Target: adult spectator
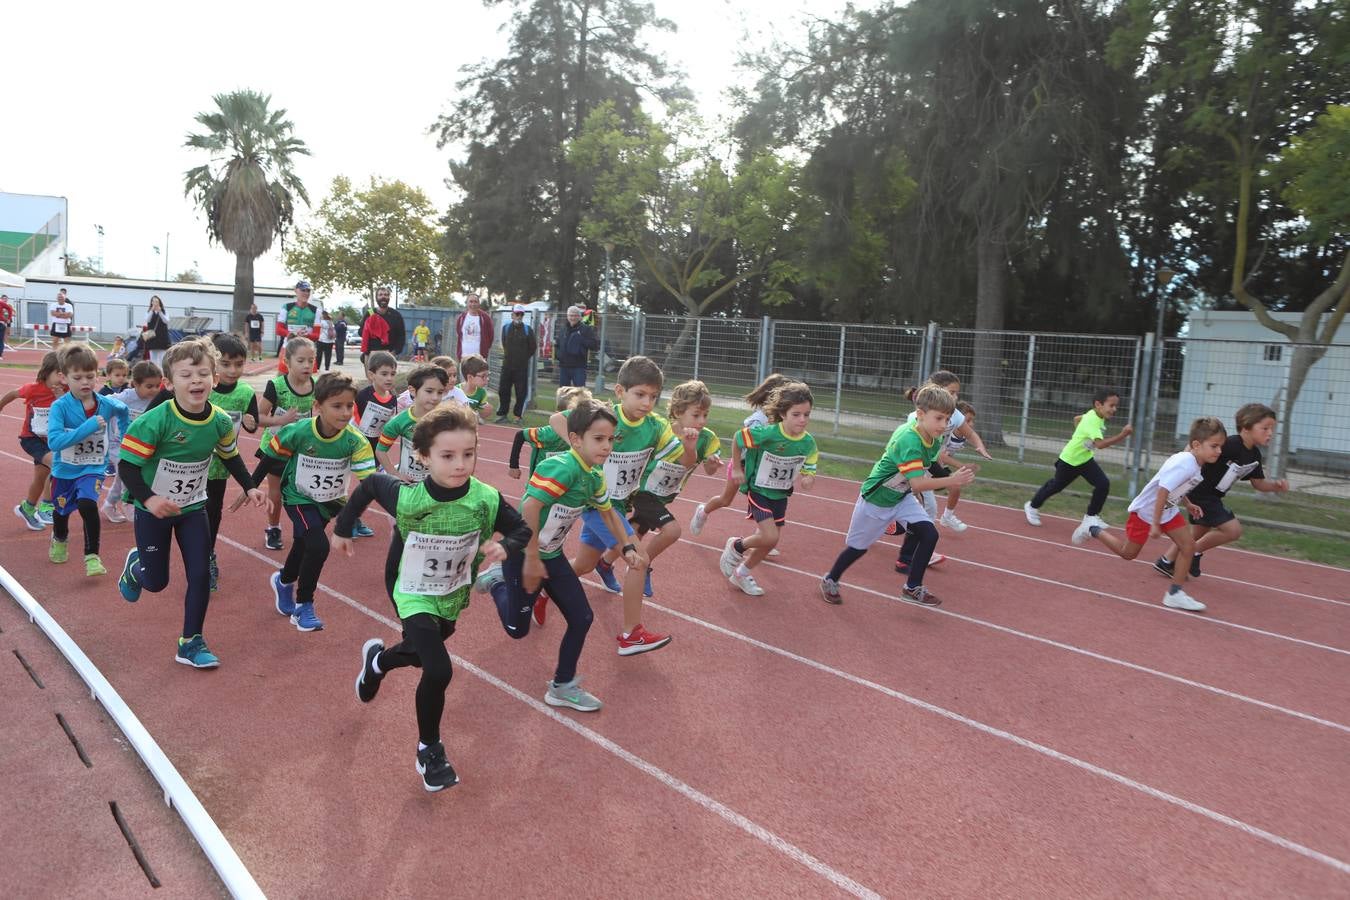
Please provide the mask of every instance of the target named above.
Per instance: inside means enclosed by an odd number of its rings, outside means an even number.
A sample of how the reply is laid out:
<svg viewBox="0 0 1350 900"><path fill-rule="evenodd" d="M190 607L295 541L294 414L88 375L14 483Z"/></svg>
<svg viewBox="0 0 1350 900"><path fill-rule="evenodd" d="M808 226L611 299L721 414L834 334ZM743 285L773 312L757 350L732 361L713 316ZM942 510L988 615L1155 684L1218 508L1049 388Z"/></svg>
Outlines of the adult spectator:
<svg viewBox="0 0 1350 900"><path fill-rule="evenodd" d="M146 357L157 365L161 365L164 354L170 346L169 322L161 298L157 295L151 295L146 318L142 326L140 337L141 347Z"/></svg>
<svg viewBox="0 0 1350 900"><path fill-rule="evenodd" d="M466 356L476 354L486 358L494 342L494 328L490 315L481 309L479 296L475 293L468 293L466 300L467 310L455 319L456 349L456 357L461 360Z"/></svg>
<svg viewBox="0 0 1350 900"><path fill-rule="evenodd" d="M13 322L14 312L14 308L9 304L7 295L0 294L0 359L4 359L5 339L7 333Z"/></svg>
<svg viewBox="0 0 1350 900"><path fill-rule="evenodd" d="M363 362L369 353L379 350L386 350L397 357L403 353L406 341L406 326L400 311L390 305L390 288L382 287L376 290L376 308L368 312L363 319L360 327L362 356Z"/></svg>
<svg viewBox="0 0 1350 900"><path fill-rule="evenodd" d="M565 322L557 341L557 356L560 386L586 387L588 355L590 351L599 349L599 342L593 327L583 322L581 307L573 305L567 309Z"/></svg>
<svg viewBox="0 0 1350 900"><path fill-rule="evenodd" d="M530 368L537 350L537 339L531 327L525 321L526 307L517 303L512 309L510 321L503 326L501 336L503 355L499 384L500 410L497 422L504 425L507 421L507 411L510 406L513 389L516 395L513 415L517 425L522 423L523 411L527 398Z"/></svg>
<svg viewBox="0 0 1350 900"><path fill-rule="evenodd" d="M345 318L345 314L339 313L338 317L334 324L335 346L335 362L339 367L343 366L348 326Z"/></svg>
<svg viewBox="0 0 1350 900"><path fill-rule="evenodd" d="M51 308L49 314L49 329L52 340L53 348L59 347L63 341L69 338L73 321L73 304L68 300L66 289L62 288L58 292L55 304Z"/></svg>
<svg viewBox="0 0 1350 900"><path fill-rule="evenodd" d="M262 360L262 334L264 326L264 320L255 303L251 305L245 320L246 337L250 356L258 360Z"/></svg>
<svg viewBox="0 0 1350 900"><path fill-rule="evenodd" d="M319 320L319 336L316 344L317 354L316 371L327 371L331 369L335 337L335 328L334 323L329 312L324 309Z"/></svg>
<svg viewBox="0 0 1350 900"><path fill-rule="evenodd" d="M431 335L426 319L420 319L418 325L413 329L414 341L414 348L413 359L422 361L426 360L427 349L430 343Z"/></svg>

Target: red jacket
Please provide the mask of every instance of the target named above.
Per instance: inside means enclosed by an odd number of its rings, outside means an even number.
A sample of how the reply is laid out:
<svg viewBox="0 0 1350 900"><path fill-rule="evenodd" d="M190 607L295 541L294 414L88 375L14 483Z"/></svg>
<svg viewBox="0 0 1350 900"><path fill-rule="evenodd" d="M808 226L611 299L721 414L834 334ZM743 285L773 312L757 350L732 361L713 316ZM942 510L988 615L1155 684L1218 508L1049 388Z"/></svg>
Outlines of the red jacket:
<svg viewBox="0 0 1350 900"><path fill-rule="evenodd" d="M7 325L12 324L14 309L7 301L0 301L0 323Z"/></svg>
<svg viewBox="0 0 1350 900"><path fill-rule="evenodd" d="M480 354L486 359L494 341L494 328L491 316L486 312L481 310L478 314L480 322L481 340L481 347ZM462 341L463 337L463 327L468 311L457 316L455 321L456 359L462 359L463 355Z"/></svg>

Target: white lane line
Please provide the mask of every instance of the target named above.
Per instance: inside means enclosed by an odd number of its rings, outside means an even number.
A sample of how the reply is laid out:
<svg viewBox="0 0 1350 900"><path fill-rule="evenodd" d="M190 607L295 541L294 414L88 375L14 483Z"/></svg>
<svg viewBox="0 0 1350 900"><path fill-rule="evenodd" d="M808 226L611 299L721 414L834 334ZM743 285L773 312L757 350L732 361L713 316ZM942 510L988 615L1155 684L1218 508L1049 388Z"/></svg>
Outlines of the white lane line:
<svg viewBox="0 0 1350 900"><path fill-rule="evenodd" d="M813 872L854 897L881 900L880 894L840 872L771 831L606 737L526 694L484 669L452 652L451 659L455 664L624 762L630 765L779 853ZM356 600L321 583L318 588L354 609L397 632L401 630L401 624L388 616L373 610ZM277 561L221 534L217 539L274 567Z"/></svg>

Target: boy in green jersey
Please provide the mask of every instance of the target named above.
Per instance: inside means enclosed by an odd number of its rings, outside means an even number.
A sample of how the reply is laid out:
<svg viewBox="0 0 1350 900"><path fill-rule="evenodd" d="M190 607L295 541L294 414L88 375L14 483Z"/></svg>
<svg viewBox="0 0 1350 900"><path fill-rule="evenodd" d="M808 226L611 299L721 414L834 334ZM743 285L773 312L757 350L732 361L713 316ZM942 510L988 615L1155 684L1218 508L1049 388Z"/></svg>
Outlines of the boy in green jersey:
<svg viewBox="0 0 1350 900"><path fill-rule="evenodd" d="M375 453L377 460L385 471L408 483L415 483L426 478L426 470L419 460L412 441L412 436L419 421L433 411L441 402L449 383L449 375L442 369L433 365L425 365L413 370L408 379L409 389L413 391L413 404L398 413L383 426ZM397 465L391 454L394 442L400 443Z"/></svg>
<svg viewBox="0 0 1350 900"><path fill-rule="evenodd" d="M548 457L566 453L571 447L565 437L559 435L549 426L520 429L516 432L509 455L508 466L508 477L518 480L522 477L519 464L520 454L526 443L530 445L531 453L527 476L532 475L539 462ZM556 411L567 411L581 401L591 399L591 392L584 387L572 386L558 387L556 394Z"/></svg>
<svg viewBox="0 0 1350 900"><path fill-rule="evenodd" d="M604 474L610 497L618 512L622 531L613 531L598 510L587 510L582 517L581 546L571 566L579 577L596 570L609 591L624 595L624 630L617 637L619 655L631 655L661 648L670 642L670 636L649 632L641 626L646 558L641 567L630 567L622 584L616 579L612 566L601 558L608 549L629 546L635 533L627 518L631 496L638 488L647 463L653 458L666 458L684 442L684 451L679 458L681 464L694 465L697 432L677 438L667 421L652 413L662 388L663 375L656 363L644 356L632 356L623 364L616 378L615 392L618 399L611 404L618 420L613 450L604 461ZM570 432L566 413L554 413L548 423L558 434Z"/></svg>
<svg viewBox="0 0 1350 900"><path fill-rule="evenodd" d="M750 571L777 546L781 529L786 523L787 501L799 476L804 489L812 489L819 456L815 440L807 430L814 401L809 387L800 382L787 382L774 389L763 407L770 424L746 427L737 433L733 447L733 467L729 477L739 479L742 474L742 457L744 453L743 478L739 490L747 496L747 516L757 523L757 533L743 538L729 537L719 562L722 571L736 588L754 597L765 594Z"/></svg>
<svg viewBox="0 0 1350 900"><path fill-rule="evenodd" d="M119 473L135 504L134 523L136 544L127 555L118 588L128 602L137 602L143 589L158 593L169 584L169 555L175 538L180 549L187 581L184 624L175 659L198 669L219 666L219 659L207 648L202 632L210 594L209 574L210 528L205 509L210 461L219 456L230 475L245 488L247 499L257 506L267 506L266 494L257 489L237 451L233 423L228 414L207 402L215 380L216 350L208 340L194 339L177 343L166 352L163 362L174 397L132 421L121 443Z"/></svg>
<svg viewBox="0 0 1350 900"><path fill-rule="evenodd" d="M488 402L488 393L486 388L489 378L489 364L482 356L472 353L459 362L464 381L456 386L455 399L459 399L471 408L479 417L481 422L491 416L494 407Z"/></svg>
<svg viewBox="0 0 1350 900"><path fill-rule="evenodd" d="M293 543L282 569L269 578L278 614L288 617L300 632L320 631L324 626L313 610L314 596L320 574L331 549L325 526L344 504L348 471L360 480L375 472L375 460L367 439L351 422L357 389L349 375L327 371L317 380L314 395L316 416L287 425L272 436L266 448L269 474L280 475L283 504L293 526Z"/></svg>
<svg viewBox="0 0 1350 900"><path fill-rule="evenodd" d="M940 600L923 586L923 578L938 541L939 533L919 495L924 492L970 484L976 471L968 465L947 476L935 477L930 471L943 447L943 438L956 405L956 398L944 387L929 382L915 392L916 415L897 427L861 488L851 519L845 547L820 585L824 601L833 604L843 603L838 583L846 570L883 536L891 522L899 523L906 533L897 569L908 577L901 597L924 605L939 606Z"/></svg>
<svg viewBox="0 0 1350 900"><path fill-rule="evenodd" d="M265 427L257 454L260 461L254 472L256 482L261 480L260 474L267 465L264 451L271 438L272 430L312 416L314 381L312 377L316 359L315 345L307 338L293 335L286 342L284 352L287 372L268 381L259 404L259 422ZM283 546L279 522L282 508L280 479L272 475L267 482L267 492L272 504L265 533L265 548L271 550L281 550Z"/></svg>
<svg viewBox="0 0 1350 900"><path fill-rule="evenodd" d="M459 405L436 408L420 419L409 438L428 477L418 482L405 482L386 474L376 474L362 482L336 520L332 545L347 556L354 556L353 528L358 517L371 502L378 502L396 521L385 569L386 586L402 624L402 641L387 650L379 637L367 640L361 649L361 668L355 684L358 701L367 703L374 699L384 676L395 668L418 667L422 673L414 698L419 736L416 765L426 790L435 792L458 783L458 776L448 760L439 734L446 690L452 678L451 661L444 642L454 632L481 564L501 563L510 554L520 554L531 535L519 514L494 489L472 477L477 457L477 421L471 412Z"/></svg>
<svg viewBox="0 0 1350 900"><path fill-rule="evenodd" d="M240 380L247 357L247 347L238 336L226 331L212 335L211 340L220 356L217 371L217 382L210 395L211 404L226 412L232 420L236 441L241 428L251 434L257 431L259 410L256 394L253 388ZM224 466L218 458L213 458L208 471L206 510L210 527L211 549L209 562L210 590L214 593L218 588L219 572L215 550L222 517L228 474Z"/></svg>
<svg viewBox="0 0 1350 900"><path fill-rule="evenodd" d="M1132 425L1126 424L1119 433L1109 438L1104 437L1106 421L1116 412L1120 401L1119 393L1111 388L1101 388L1093 395L1093 409L1078 417L1075 431L1056 461L1054 474L1023 507L1028 524L1041 526L1039 510L1048 499L1064 489L1081 475L1093 486L1093 492L1080 527L1084 530L1094 525L1100 528L1110 527L1099 517L1110 490L1110 480L1094 458L1095 451L1112 446L1128 438L1132 433Z"/></svg>

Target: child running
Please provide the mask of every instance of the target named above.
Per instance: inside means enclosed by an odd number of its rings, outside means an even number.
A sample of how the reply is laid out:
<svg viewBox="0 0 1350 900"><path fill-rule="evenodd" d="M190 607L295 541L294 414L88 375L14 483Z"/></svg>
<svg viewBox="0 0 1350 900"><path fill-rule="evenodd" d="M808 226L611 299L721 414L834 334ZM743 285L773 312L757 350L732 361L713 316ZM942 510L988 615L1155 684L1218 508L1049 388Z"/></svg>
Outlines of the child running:
<svg viewBox="0 0 1350 900"><path fill-rule="evenodd" d="M601 701L582 688L576 669L593 616L584 588L563 554L563 545L573 524L587 512L594 512L606 521L611 534L622 530L618 514L609 500L603 469L614 443L617 417L605 404L585 399L574 407L568 417L569 453L543 460L531 477L522 502L523 521L532 531L523 553L511 552L502 566L494 566L480 578L477 587L493 595L504 629L516 640L529 634L531 613L543 598L543 588L559 607L567 626L560 644L557 665L544 697L547 704L590 713L601 709ZM630 543L624 549L625 561L637 571L645 564L640 550Z"/></svg>
<svg viewBox="0 0 1350 900"><path fill-rule="evenodd" d="M906 581L900 598L919 604L937 607L942 601L924 586L923 580L940 535L918 494L928 491L970 484L976 471L968 466L941 477L933 476L931 469L937 459L957 401L944 385L926 384L913 393L916 415L899 426L890 438L883 453L863 483L851 517L845 546L821 584L822 599L831 604L843 603L839 583L847 569L867 552L893 522L900 522L906 534L900 553Z"/></svg>
<svg viewBox="0 0 1350 900"><path fill-rule="evenodd" d="M1201 574L1201 553L1240 539L1243 530L1240 520L1222 501L1226 493L1240 481L1248 481L1257 492L1288 492L1289 486L1285 479L1266 479L1263 468L1261 448L1268 445L1276 431L1276 412L1262 403L1250 403L1240 408L1235 415L1236 434L1228 437L1217 460L1202 466L1202 481L1189 492L1188 501L1200 510L1200 515L1191 517L1191 534L1195 544L1189 570L1189 578L1199 578ZM1170 547L1154 564L1154 569L1170 579L1174 574L1177 550Z"/></svg>
<svg viewBox="0 0 1350 900"><path fill-rule="evenodd" d="M744 480L739 490L747 495L747 517L757 522L757 533L744 538L729 537L720 560L721 570L739 590L754 597L765 593L750 573L778 543L781 528L785 526L787 505L799 475L803 489L812 489L818 460L817 443L807 430L814 400L809 387L800 382L787 382L774 389L764 406L770 424L744 427L734 441L732 477L740 477L743 462Z"/></svg>
<svg viewBox="0 0 1350 900"><path fill-rule="evenodd" d="M204 339L190 339L171 346L162 359L174 397L131 422L120 448L119 473L135 504L134 521L136 545L128 552L119 582L119 591L128 602L138 601L143 590L159 593L168 586L171 546L177 540L187 581L183 630L177 642L176 661L199 669L219 666L219 658L208 649L202 632L210 597L209 573L210 529L205 510L209 464L218 455L255 506L267 506L266 494L256 488L236 447L233 424L228 414L211 406L208 399L215 379L216 350Z"/></svg>
<svg viewBox="0 0 1350 900"><path fill-rule="evenodd" d="M379 438L384 425L399 412L397 399L393 392L397 375L397 361L393 354L386 351L377 351L368 355L365 362L368 384L357 393L353 422L361 433L367 437L373 453L378 449ZM362 520L358 519L353 530L354 537L371 537L376 533Z"/></svg>
<svg viewBox="0 0 1350 900"><path fill-rule="evenodd" d="M743 473L734 471L737 458L733 450L733 461L728 461L725 485L719 495L698 505L690 520L690 533L696 537L701 533L710 514L733 503L743 481ZM763 408L774 389L791 380L780 373L771 373L753 390L743 398L752 408L752 412L743 421L744 428L766 425L770 422Z"/></svg>
<svg viewBox="0 0 1350 900"><path fill-rule="evenodd" d="M130 384L112 396L127 407L129 421L133 422L153 405L158 405L164 379L162 370L153 362L143 360L136 363L130 370ZM102 504L102 510L110 522L120 524L128 520L123 507L125 488L119 473L114 472L110 487ZM125 429L112 434L111 446L118 447L124 435Z"/></svg>
<svg viewBox="0 0 1350 900"><path fill-rule="evenodd" d="M1202 481L1202 466L1216 463L1223 450L1226 431L1221 421L1213 416L1195 419L1190 429L1187 448L1169 457L1130 505L1124 540L1108 533L1099 525L1085 521L1076 528L1071 539L1074 544L1081 544L1091 535L1124 559L1133 561L1150 538L1164 534L1177 546L1170 586L1162 601L1164 606L1180 610L1199 612L1206 610L1206 605L1189 596L1183 589L1194 549L1194 540L1177 506L1184 502L1195 520L1203 517L1203 511L1185 496Z"/></svg>
<svg viewBox="0 0 1350 900"><path fill-rule="evenodd" d="M383 426L375 454L378 461L385 471L408 483L415 483L425 479L427 472L415 450L412 439L417 423L441 403L449 383L449 377L443 369L433 365L423 365L413 370L408 379L409 388L414 391L414 404L398 413ZM395 441L401 443L397 465L390 454Z"/></svg>
<svg viewBox="0 0 1350 900"><path fill-rule="evenodd" d="M19 436L21 450L33 460L34 472L25 498L13 511L30 530L39 531L53 522L54 514L50 501L43 500L51 471L52 456L47 444L50 408L60 394L64 393L66 388L57 353L53 351L44 355L34 381L6 393L0 400L0 411L16 399L23 399L25 406L24 417Z"/></svg>
<svg viewBox="0 0 1350 900"><path fill-rule="evenodd" d="M452 357L440 355L432 358L429 364L445 371L447 375L447 383L448 387L445 396L450 399L454 399L464 405L468 406L468 397L455 386L458 376L458 364ZM400 412L410 407L413 402L414 389L410 385L397 397L397 410Z"/></svg>
<svg viewBox="0 0 1350 900"><path fill-rule="evenodd" d="M259 407L254 389L241 380L248 350L242 339L232 333L223 332L212 335L211 340L219 355L216 384L210 395L211 404L229 414L236 442L241 428L251 434L256 432L258 427ZM224 500L229 474L219 458L213 457L208 471L206 508L211 540L209 564L210 590L216 593L219 583L219 571L215 548L222 518Z"/></svg>
<svg viewBox="0 0 1350 900"><path fill-rule="evenodd" d="M396 521L385 566L386 586L403 626L402 642L386 650L381 638L367 639L361 650L361 668L355 684L358 701L368 703L376 697L383 677L393 669L410 666L422 669L414 700L419 738L415 764L426 791L435 792L458 783L458 775L447 759L439 730L452 668L445 642L453 633L481 565L501 563L510 553L518 556L531 536L519 514L494 489L473 478L477 452L477 422L463 405L454 404L435 409L419 420L410 438L427 478L411 484L381 473L364 480L337 518L332 544L341 552L352 557L356 549L351 537L355 521L370 503L378 502Z"/></svg>
<svg viewBox="0 0 1350 900"><path fill-rule="evenodd" d="M1126 424L1115 436L1104 438L1106 422L1116 413L1120 399L1119 392L1112 388L1100 388L1093 395L1093 409L1086 412L1078 420L1075 431L1055 462L1055 473L1023 507L1028 524L1041 527L1040 509L1048 499L1063 490L1081 475L1093 486L1093 492L1080 527L1109 527L1100 515L1110 491L1110 480L1094 458L1095 451L1113 446L1132 435L1132 425Z"/></svg>
<svg viewBox="0 0 1350 900"><path fill-rule="evenodd" d="M663 386L663 374L657 363L644 356L632 356L623 363L616 377L615 392L617 399L610 404L618 422L613 450L604 462L604 481L617 512L622 532L612 531L609 518L599 509L588 509L582 513L581 545L570 566L579 577L596 570L609 592L623 594L624 630L617 636L618 654L625 656L648 652L666 646L672 637L647 631L641 624L646 560L640 553L629 554L630 548L635 549L633 526L628 522L629 499L639 486L643 472L651 458L667 458L681 443L666 420L652 413ZM603 561L604 552L618 546L627 560L635 556L641 565L631 564L621 585L611 566ZM571 433L567 420L569 413L554 412L549 423L556 433ZM696 457L692 439L686 442L679 462L692 466Z"/></svg>
<svg viewBox="0 0 1350 900"><path fill-rule="evenodd" d="M525 476L529 477L543 459L568 452L570 445L566 439L556 434L550 425L519 429L514 436L508 459L508 477L517 480L521 479L520 454L527 443L530 447L530 458ZM576 386L565 386L557 388L555 411L564 412L571 409L581 402L592 399L589 389Z"/></svg>
<svg viewBox="0 0 1350 900"><path fill-rule="evenodd" d="M949 477L956 462L947 450L954 440L959 441L962 448L968 444L984 459L993 459L957 402L940 437L940 445L937 459L929 465L929 474L935 479L945 479ZM944 511L939 518L937 511L936 492L937 488L921 491L923 504L929 515L941 525L957 533L964 532L968 526L955 515L954 508L959 502L961 494L959 483L947 488L947 501ZM937 385L945 389L959 402L961 384L958 376L948 370L939 370L932 373L927 383ZM944 558L937 553L929 565L937 565ZM917 416L917 410L909 414L909 420L914 421ZM972 467L973 471L978 471L978 467Z"/></svg>
<svg viewBox="0 0 1350 900"><path fill-rule="evenodd" d="M324 625L314 612L314 596L321 571L331 549L326 530L327 521L338 513L345 500L348 471L361 480L375 472L375 460L367 438L351 423L357 390L349 375L329 371L320 376L313 391L315 416L286 425L272 435L264 450L269 458L268 473L279 475L285 512L293 524L293 543L282 568L269 578L277 612L287 617L300 633L323 630Z"/></svg>
<svg viewBox="0 0 1350 900"><path fill-rule="evenodd" d="M302 336L292 336L285 342L284 359L287 365L286 374L277 376L268 381L259 404L259 423L265 426L256 455L260 461L254 472L255 481L261 483L262 471L268 467L265 450L275 429L311 416L314 399L314 380L312 376L316 358L315 346L309 339ZM267 479L267 492L270 503L264 545L267 550L282 550L283 546L280 518L282 509L280 477L271 474Z"/></svg>
<svg viewBox="0 0 1350 900"><path fill-rule="evenodd" d="M88 577L108 574L99 556L101 526L98 503L102 480L106 474L109 452L109 423L116 418L124 432L128 425L127 408L116 399L95 393L99 362L93 352L83 343L72 343L63 348L59 357L68 392L53 403L50 409L48 447L53 456L52 491L54 502L53 532L49 552L49 561L59 564L68 561L68 517L77 508L83 522L85 571Z"/></svg>
<svg viewBox="0 0 1350 900"><path fill-rule="evenodd" d="M459 399L468 406L480 417L480 421L491 417L493 407L488 401L487 385L489 378L489 364L481 355L473 354L464 357L459 366L464 379L451 393L452 399Z"/></svg>

